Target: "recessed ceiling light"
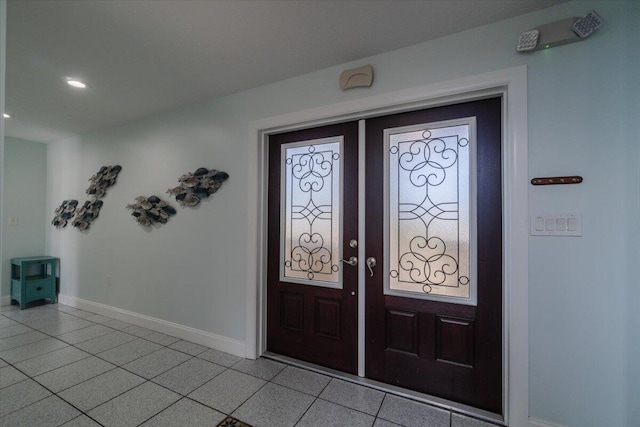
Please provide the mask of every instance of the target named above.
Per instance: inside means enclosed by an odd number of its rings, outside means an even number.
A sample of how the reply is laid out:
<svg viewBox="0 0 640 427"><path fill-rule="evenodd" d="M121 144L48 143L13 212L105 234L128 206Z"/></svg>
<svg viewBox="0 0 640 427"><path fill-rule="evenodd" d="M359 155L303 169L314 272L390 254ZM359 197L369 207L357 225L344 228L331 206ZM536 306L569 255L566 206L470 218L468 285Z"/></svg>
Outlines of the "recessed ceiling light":
<svg viewBox="0 0 640 427"><path fill-rule="evenodd" d="M6 118L11 118L12 116L6 113L3 113L3 117Z"/></svg>
<svg viewBox="0 0 640 427"><path fill-rule="evenodd" d="M88 85L85 83L79 80L73 79L67 79L67 84L75 88L80 88L82 89L87 87Z"/></svg>

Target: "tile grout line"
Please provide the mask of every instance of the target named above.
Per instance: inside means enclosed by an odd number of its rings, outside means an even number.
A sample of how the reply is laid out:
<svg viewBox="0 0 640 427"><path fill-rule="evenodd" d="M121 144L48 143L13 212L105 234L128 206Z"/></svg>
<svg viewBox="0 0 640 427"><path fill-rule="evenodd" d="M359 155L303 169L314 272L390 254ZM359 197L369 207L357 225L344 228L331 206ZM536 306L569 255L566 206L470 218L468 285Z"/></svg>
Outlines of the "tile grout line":
<svg viewBox="0 0 640 427"><path fill-rule="evenodd" d="M97 421L95 420L84 411L74 405L70 402L66 400L61 396L51 390L47 387L36 380L31 376L24 372L18 368L10 364L13 368L17 370L27 377L26 379L15 384L17 384L29 380L33 381L35 383L46 390L51 394L37 401L6 414L0 417L0 419L4 418L10 414L18 411L33 405L42 401L50 397L55 396L81 413L79 416L67 421L68 422L83 415L87 416L89 418L97 423ZM117 366L116 367L110 370L116 370ZM67 366L72 363L63 366ZM108 370L104 373L109 372ZM99 422L98 424L102 426ZM52 371L47 371L50 372Z"/></svg>
<svg viewBox="0 0 640 427"><path fill-rule="evenodd" d="M145 383L150 381L145 378L138 375L127 370L120 365L115 364L108 361L90 353L79 348L74 345L67 343L59 339L44 332L38 330L40 332L50 337L58 340L65 343L67 347L63 347L60 349L68 347L73 347L88 354L88 356L79 360L83 360L89 357L93 356L108 363L112 364L115 367L101 374L86 380L80 383L76 384L77 385L81 384L92 379L111 371L116 370L114 369L120 368L130 373L143 379L144 381L138 385L121 393L93 408L89 409L89 411L94 409L118 397L127 392L144 384ZM77 407L72 403L68 401L61 396L51 390L36 380L34 378L13 365L11 362L6 362L12 367L20 372L28 378L15 384L29 380L31 380L48 391L51 395L44 397L44 398L23 407L4 415L0 418L3 418L12 413L30 406L52 396L52 395L57 397L81 413L82 414L78 416L84 415L96 422L98 422L94 419L86 412ZM51 370L47 371L43 373L51 372L56 369L64 367L76 362L76 361L70 363ZM37 330L37 329L25 324L17 322L32 329ZM58 350L55 350L39 355L40 356L48 354ZM27 360L33 359L33 358L38 356L34 356L34 357L22 360L17 363ZM97 325L97 323L89 321L95 325L90 325L86 327ZM161 347L167 347L160 344L156 343L157 345L161 345ZM72 386L64 390L66 390L76 386ZM84 329L85 328L80 328L77 330ZM142 337L136 337L137 338L142 339ZM87 341L94 338L91 338L87 340L84 340ZM127 335L135 336L131 334ZM74 331L68 331L71 332L76 332ZM138 358L131 361L137 360ZM73 419L78 418L77 416ZM128 342L135 341L132 340ZM109 349L104 351L111 350ZM123 343L123 345L127 343ZM115 348L120 346L116 346ZM155 350L157 351L161 349ZM144 355L140 357L144 357ZM103 424L97 423L101 425ZM112 329L114 328L109 328ZM98 337L93 337L96 338ZM28 345L30 344L25 344Z"/></svg>
<svg viewBox="0 0 640 427"><path fill-rule="evenodd" d="M373 415L359 410L357 409L342 405L342 404L325 399L320 396L324 391L335 378L331 378L319 393L318 396L310 395L314 397L314 400L304 413L298 420L295 425L297 425L315 402L319 400L333 404L349 410L355 411L364 415L373 416L374 422L378 415ZM285 385L277 384L286 388L306 394L308 394L289 387ZM382 401L376 413L378 413L382 405ZM383 398L383 401L386 396L386 392ZM292 366L291 364L286 366ZM322 374L317 373L321 376ZM301 367L297 369L302 369Z"/></svg>
<svg viewBox="0 0 640 427"><path fill-rule="evenodd" d="M381 400L375 415L374 416L374 422L375 424L375 419L377 419L380 412L384 403L384 402L388 395L388 393L384 392L383 391L383 395L382 400Z"/></svg>
<svg viewBox="0 0 640 427"><path fill-rule="evenodd" d="M231 411L228 415L232 417L232 413L236 411L261 390L270 382L266 381L265 382L262 386L261 386L254 392L241 403ZM239 418L234 417L234 418L239 419Z"/></svg>
<svg viewBox="0 0 640 427"><path fill-rule="evenodd" d="M40 356L52 353L53 352L68 347L73 347L88 354L88 356L84 358L58 367L42 373L37 375L36 376L41 375L72 364L81 360L83 360L92 356L97 358L110 364L114 366L113 368L108 370L101 374L93 377L74 385L59 391L60 392L64 391L97 377L111 371L117 369L115 368L120 368L128 372L141 378L147 382L151 382L183 397L187 397L188 396L176 392L152 381L151 380L163 374L164 373L181 365L192 359L198 357L188 353L175 349L168 347L180 341L185 341L179 339L167 345L165 345L149 340L145 340L145 341L153 343L162 347L158 349L127 362L123 364L115 364L110 361L98 356L98 354L123 346L131 342L135 341L135 339L110 348L96 354L89 353L89 352L78 347L76 345L81 343L95 338L99 338L101 336L107 335L112 332L96 337L89 338L80 342L73 344L60 340L60 339L42 332L25 324L24 325L34 330L42 333L52 338L56 339L65 343L67 347L63 347L60 349L49 351L51 352L44 353ZM166 348L175 351L191 356L181 363L149 379L141 376L136 373L125 368L124 365L131 363L137 360L154 353L161 350L162 348ZM114 332L122 332L132 336L136 337L136 339L145 339L144 337L140 337L123 331L124 330L117 330L106 325L90 321L95 324L73 331L69 331L69 333L81 330L92 326L101 325L114 330ZM207 360L206 359L198 358L200 359L221 367L226 368L217 375L219 375L223 372L231 368L232 367L226 367ZM31 376L19 370L22 373L27 376L27 379L33 379L37 384L43 385L34 379L35 376ZM204 353L208 350L205 350L197 354L199 355ZM25 360L30 360L31 358L25 359L16 363L19 363ZM16 369L13 364L9 364ZM144 336L152 335L152 333ZM39 357L38 355L33 357ZM19 345L15 348L20 347ZM32 344L30 343L25 345ZM135 387L134 388L138 387L139 385ZM145 383L141 383L141 385ZM87 319L82 319L85 320ZM134 326L136 325L131 325ZM24 332L27 333L29 332ZM20 335L22 334L17 334ZM171 335L166 335L169 336ZM45 339L47 338L42 338ZM240 361L236 362L237 363ZM56 394L58 393L53 393ZM80 408L75 408L78 409Z"/></svg>
<svg viewBox="0 0 640 427"><path fill-rule="evenodd" d="M57 392L56 395L72 388L76 386L84 383L100 376L108 373L120 367L114 365L114 367L110 369L92 377L82 381L78 383L63 389ZM34 380L44 387L44 385L39 382L34 378ZM71 365L72 364L68 364L67 366ZM53 371L48 371L51 372Z"/></svg>
<svg viewBox="0 0 640 427"><path fill-rule="evenodd" d="M45 335L47 334L42 334L46 336L30 343L24 344L2 350L0 351L2 352L16 348L26 345L32 344L43 340L47 339L52 337ZM39 331L34 329L34 330L20 334L15 335L7 338L0 339L0 341L22 335L33 332L37 332L42 333Z"/></svg>
<svg viewBox="0 0 640 427"><path fill-rule="evenodd" d="M292 391L313 397L311 403L296 421L294 425L299 424L302 419L308 412L311 407L319 400L325 401L347 409L373 417L374 424L377 419L384 420L378 417L388 393L385 393L375 415L364 412L357 409L342 405L339 403L332 402L322 398L320 396L327 388L333 379L330 379L327 383L317 395L312 395L285 385L279 384L273 381L285 369L289 366L294 366L285 363L283 368L278 371L267 380L254 374L238 370L237 365L243 361L250 359L241 358L229 366L220 365L212 360L206 359L200 356L212 348L201 346L205 349L196 354L192 354L176 348L169 347L182 341L189 343L189 341L184 340L174 337L177 340L165 345L145 338L155 333L164 335L171 336L160 332L151 330L151 333L144 336L140 336L126 332L122 329L117 329L106 325L110 320L100 323L88 320L89 315L85 318L74 315L76 319L86 320L92 324L81 328L55 335L51 335L22 322L0 313L5 318L16 323L27 327L32 330L23 333L37 331L47 336L33 343L46 339L50 337L62 342L66 345L60 349L50 351L42 354L42 356L67 347L72 347L89 354L84 358L55 368L37 375L38 376L70 365L93 356L100 360L104 361L113 365L112 368L98 375L67 388L59 391L60 393L71 388L114 370L119 367L124 371L141 378L143 382L132 388L123 392L101 404L96 406L96 408L124 394L149 382L177 395L178 399L174 402L151 416L142 422L146 422L162 413L175 405L183 399L187 399L222 414L229 416L245 404L259 392L265 388L269 383L283 387ZM197 390L205 386L210 382L228 370L241 373L265 381L265 383L233 409L228 414L208 405L190 398L189 395L193 393ZM155 382L153 380L164 374L185 364L195 358L215 365L224 369L203 384L185 394L176 391ZM108 334L105 334L94 337L72 344L62 340L58 336L79 331L96 325L102 325L114 331L109 333L117 332L123 332L134 337L134 339L125 343L104 350L97 354L93 354L76 346L92 339L98 338ZM189 356L186 360L159 373L148 379L139 375L134 372L127 369L123 366L162 350L164 348L176 351L182 354ZM101 358L98 354L123 346L136 340L137 339L142 339L157 345L160 347L153 351L121 364L112 363L108 360ZM48 391L72 407L80 412L79 416L72 419L78 418L84 415L93 420L86 412L81 410L65 400L56 393L43 386ZM60 312L72 316L73 314L63 310L57 310ZM47 309L56 309L55 305L47 305ZM31 379L36 383L40 385L33 377L27 375L27 379ZM449 426L452 422L451 413L449 410ZM16 367L11 363L7 362L8 366ZM18 371L24 374L24 372L18 369ZM37 402L31 403L34 404L40 402L42 399ZM96 409L92 407L89 411ZM212 349L218 352L220 350ZM359 386L369 388L363 385ZM17 363L23 362L19 360ZM30 343L24 345L34 344ZM86 313L92 313L88 311ZM17 346L17 348L22 346ZM47 396L47 398L52 396Z"/></svg>
<svg viewBox="0 0 640 427"><path fill-rule="evenodd" d="M54 339L61 342L65 344L65 346L58 349L52 350L35 356L20 360L14 363L21 363L33 359L37 357L44 356L63 349L68 347L72 347L78 350L88 354L88 356L76 361L82 360L91 356L98 357L97 354L93 354L76 346L78 344L95 338L99 338L100 336L87 339L74 344L69 343L60 339L55 336L52 336L45 333L36 329L32 328L35 331L42 333L48 336L48 338L44 338L41 340L15 347L7 350L11 350L15 349L36 343L42 341L46 339ZM69 363L41 373L40 375L68 365L77 362L75 361ZM132 340L122 344L103 351L107 351L120 346L136 340ZM6 361L9 365L10 364L15 367L13 363ZM100 358L102 360L114 364L105 359ZM75 332L74 330L69 332ZM108 335L108 333L104 335Z"/></svg>
<svg viewBox="0 0 640 427"><path fill-rule="evenodd" d="M48 351L47 352L23 359L21 359L15 362L10 362L5 359L2 359L7 363L13 365L15 364L13 363L19 363L27 361L33 359L37 357L46 355L65 348L71 346L65 342L65 346L60 348ZM42 341L44 341L44 338L43 340L36 341L32 343L27 344L12 348L12 349L9 350L12 350L29 345ZM45 338L45 339L49 339L53 337L48 337L50 338ZM62 342L64 341L58 340Z"/></svg>
<svg viewBox="0 0 640 427"><path fill-rule="evenodd" d="M153 418L159 415L170 408L175 405L183 399L185 397L182 397L177 400L165 408L164 408L160 411L154 414L137 425L138 426L140 426L147 422Z"/></svg>
<svg viewBox="0 0 640 427"><path fill-rule="evenodd" d="M333 404L349 410L354 411L366 415L371 416L375 419L380 419L386 421L390 421L383 418L379 417L379 414L385 399L389 395L385 392L383 398L377 410L375 415L370 413L365 412L361 410L344 405L340 403L329 400L325 398L321 397L322 392L329 386L330 380L317 397L315 396L314 404L316 400L319 400ZM309 394L300 391L280 384L274 383L283 387L296 391L309 395ZM359 385L357 386L362 387L372 390L376 390L365 386ZM286 366L291 366L290 364Z"/></svg>
<svg viewBox="0 0 640 427"><path fill-rule="evenodd" d="M196 357L192 356L184 361L150 378L143 377L143 376L125 367L125 365L132 363L145 357L149 356L162 350L161 348L131 361L121 365L116 366L126 371L152 382L152 380L165 373L186 363ZM162 386L163 385L153 382L155 384Z"/></svg>
<svg viewBox="0 0 640 427"><path fill-rule="evenodd" d="M198 356L193 356L186 353L182 353L191 356L190 358L179 364L149 379L141 376L129 370L122 365L118 365L111 362L96 355L91 354L85 358L79 360L77 361L83 360L89 357L93 356L97 358L113 365L114 367L103 373L62 390L59 391L59 393L91 380L114 370L120 368L130 373L143 379L145 381L132 388L125 391L102 403L96 407L100 406L120 396L125 393L134 389L142 385L147 382L150 382L180 396L181 396L179 400L186 398L193 401L194 399L189 398L188 395L194 392L204 386L212 380L220 375L226 371L231 370L265 381L263 385L227 415L231 416L232 413L243 405L252 397L269 383L277 385L288 389L297 392L310 396L315 397L311 404L299 418L296 422L296 424L299 423L302 418L310 408L317 400L321 400L330 403L335 404L346 409L351 410L367 415L372 416L372 414L367 413L354 408L342 405L338 403L329 401L320 397L320 394L328 387L333 378L323 388L317 396L311 395L284 385L273 382L273 379L283 371L286 367L291 365L286 365L279 371L269 380L256 376L246 372L239 371L232 368L237 364L246 359L241 359L236 362L232 365L228 367L220 365L205 359L198 358L207 362L212 363L217 366L222 366L220 367L226 368L211 379L195 389L191 391L187 394L183 394L175 391L153 381L157 377L197 357ZM159 349L128 362L124 364L127 364L161 350ZM210 406L199 401L195 401L218 412L223 413L217 409ZM79 410L79 408L75 407L72 403L67 401L60 396L57 397L68 403L75 408ZM69 365L76 362L73 362L54 369L46 372L52 372L53 370L61 368ZM36 382L41 385L39 382L32 377L28 376L28 379L32 379ZM380 405L377 412L378 413L382 405L382 401ZM159 413L157 413L149 418L152 418ZM377 418L377 415L373 415L374 419ZM164 348L170 348L167 346L161 346ZM206 350L200 353L201 354L207 351ZM88 411L95 409L96 408L92 408ZM57 392L53 394L57 396ZM161 412L168 408L164 408ZM114 349L121 346L116 346ZM73 344L68 346L74 346ZM111 350L109 349L104 351ZM123 345L128 343L124 343ZM85 412L82 413L86 414Z"/></svg>
<svg viewBox="0 0 640 427"><path fill-rule="evenodd" d="M81 358L64 364L55 368L39 373L36 375L29 375L29 377L33 379L38 376L54 371L54 370L68 366L72 364L89 358L92 355L88 355ZM68 347L62 347L64 348L47 353L43 355L42 356L53 353L56 351L63 350L67 348ZM18 363L22 363L24 361L22 361ZM32 359L28 359L28 360L32 360L33 358ZM70 347L72 346L67 346Z"/></svg>
<svg viewBox="0 0 640 427"><path fill-rule="evenodd" d="M155 378L172 369L172 368L157 375L151 379L147 379L141 376L145 381L136 386L121 393L95 407L90 409L86 412L75 406L70 402L67 401L56 393L43 386L54 395L69 404L76 409L82 413L76 418L77 418L83 414L95 421L95 420L86 413L98 407L103 405L112 400L130 391L143 385L148 382L150 382L180 396L175 402L148 418L138 425L141 425L178 403L181 400L185 398L195 402L211 409L217 412L228 416L232 416L232 413L243 405L252 397L256 394L269 383L281 386L288 389L310 396L314 397L314 399L307 409L304 412L295 422L294 426L298 424L314 403L318 400L326 401L326 402L335 404L341 407L361 413L367 415L372 416L372 414L365 413L356 409L341 405L340 404L323 399L318 396L314 396L291 388L280 384L274 383L272 381L284 368L278 372L278 374L274 375L271 380L267 380L264 385L257 390L228 414L201 402L188 397L188 395L194 392L205 385L210 381L217 377L227 370L233 370L231 367L224 367L225 369L210 380L205 383L187 394L182 394L163 386L152 381L153 378ZM114 367L108 371L106 371L102 374L98 375L99 376L116 369L117 368L121 368L125 370L122 366L114 365ZM239 372L260 379L264 380L265 379L243 372L234 370L235 372ZM179 365L176 365L174 368L192 359L196 357L192 355L192 357ZM78 385L97 377L97 376L77 384ZM328 387L329 383L327 384L320 393L320 394ZM378 418L377 415L373 415L374 421ZM75 385L60 391L61 392L70 388L74 387ZM51 395L41 399L42 400L52 396ZM31 376L26 379L33 379ZM26 408L25 407L18 409L18 410ZM34 402L28 406L38 402ZM137 376L139 375L132 373ZM380 406L382 406L382 401ZM379 413L379 408L377 413Z"/></svg>
<svg viewBox="0 0 640 427"><path fill-rule="evenodd" d="M294 424L294 427L297 426L304 417L315 403L319 398L318 396L314 396L314 400L311 403L306 409L303 413Z"/></svg>
<svg viewBox="0 0 640 427"><path fill-rule="evenodd" d="M63 427L67 424L83 416L85 416L97 424L98 426L103 427L105 426L92 418L88 415L84 413L80 413L79 415L66 422L58 427Z"/></svg>
<svg viewBox="0 0 640 427"><path fill-rule="evenodd" d="M193 359L197 357L188 353L175 349L168 347L171 345L176 343L174 342L168 345L164 345L148 340L144 340L146 341L154 343L163 347L152 352L130 361L124 364L130 363L141 358L154 353L162 349L163 348L167 348L171 350L177 351L191 357L180 364L173 367L155 376L150 379L147 379L123 367L125 365L118 365L100 357L96 354L91 355L110 364L114 365L114 368L102 374L98 375L99 376L118 368L137 376L143 379L145 381L138 385L119 394L95 407L90 409L90 411L98 407L103 405L112 400L134 389L143 385L148 382L161 387L171 392L176 394L180 397L174 404L181 400L185 398L203 405L217 412L224 413L201 402L196 401L188 397L188 395L182 394L154 382L152 380L157 377L168 371L177 367L188 361ZM227 370L231 369L231 367L226 367L204 359L198 358L198 359L206 361L215 365L226 368L214 377L214 378L221 374ZM108 351L134 341L133 340L111 348L103 351ZM169 407L174 405L172 404L155 414L151 417L149 419L154 417L168 408ZM96 376L77 384L78 385L97 377ZM132 334L126 334L134 336L139 339L144 339L144 337L139 337ZM86 412L82 411L82 413L86 415L93 420ZM199 355L204 353L208 350L205 350L197 354ZM200 387L199 387L188 393L190 394L196 390ZM65 389L66 391L70 388L75 387L75 385ZM127 333L122 330L115 330L125 333ZM210 380L201 386L203 386L210 381ZM73 406L72 403L65 401ZM89 338L87 341L94 338ZM179 340L175 342L180 341L185 341L183 340ZM60 395L59 397L64 400ZM144 421L145 423L148 419ZM103 325L107 327L109 326ZM100 352L99 354L104 352ZM79 410L79 408L75 408Z"/></svg>
<svg viewBox="0 0 640 427"><path fill-rule="evenodd" d="M383 398L377 411L376 412L375 418L378 418L378 416L381 410L385 400L387 399L388 394L386 393L384 393Z"/></svg>
<svg viewBox="0 0 640 427"><path fill-rule="evenodd" d="M28 377L26 379L17 383L16 384L30 380L34 382L39 386L47 390L51 394L30 404L8 413L0 417L0 420L13 413L22 410L53 396L58 398L66 403L81 413L77 416L86 415L92 419L92 418L79 408L74 405L70 402L67 401L62 397L37 381L25 373L21 371L19 371ZM79 417L75 417L68 421L68 422ZM14 368L18 370L18 368Z"/></svg>
<svg viewBox="0 0 640 427"><path fill-rule="evenodd" d="M241 403L232 410L228 415L232 417L232 413L236 411L261 390L268 384L270 383L270 380L265 380L262 378L256 377L252 375L245 372L238 371L232 368L243 360L246 360L243 358L232 364L228 369L230 369L236 372L239 372L262 380L266 382L261 386L253 393L249 396ZM278 373L282 371L285 368L282 368ZM247 421L246 424L250 424ZM238 419L240 418L235 418Z"/></svg>
<svg viewBox="0 0 640 427"><path fill-rule="evenodd" d="M3 350L2 352L15 349L36 343L50 338L55 339L63 343L67 346L75 346L69 343L58 338L57 337L64 334L79 331L96 325L95 323L92 325L88 325L88 326L60 334L57 336L55 336L43 331L37 327L33 327L25 323L20 322L12 319L21 325L25 326L33 330L25 332L5 338L12 338L10 337L21 335L35 331L47 336L47 338L43 338L30 343L14 347L10 349ZM62 348L45 352L45 353L21 360L15 363L18 363L51 353L55 351L60 350L66 347L62 347ZM79 350L89 353L83 350L76 347Z"/></svg>
<svg viewBox="0 0 640 427"><path fill-rule="evenodd" d="M145 381L138 385L121 393L106 401L95 407L96 408L105 404L110 401L124 394L125 393L145 384L146 382L150 382L182 397L178 401L183 398L187 398L191 400L188 395L184 395L161 385L151 381L154 377L155 378L163 373L168 371L168 370L161 373L150 379L147 379L123 367L123 364L116 364L109 361L98 356L98 354L123 346L136 340L132 340L127 342L105 350L97 354L93 354L78 347L76 347L76 344L96 338L98 338L101 336L91 338L74 344L71 344L61 340L55 336L48 334L21 322L15 321L18 323L23 325L31 329L42 333L46 335L50 338L52 338L62 342L67 346L60 348L73 347L88 354L88 356L80 360L86 359L87 358L93 356L101 360L113 365L115 367L101 374L91 378L60 391L61 392L67 390L85 382L89 381L92 379L105 374L119 368L123 369L123 370L139 377ZM8 362L7 363L12 366L27 377L24 381L30 379L47 390L49 392L56 396L80 412L93 420L86 412L77 407L49 389L37 381L32 377L26 373L20 370ZM238 372L260 379L264 381L264 379L250 374L245 372L235 370L233 367L245 359L241 357L241 359L237 361L230 366L223 366L225 369L213 378L194 390L189 393L190 394L207 384L207 383L220 375L224 372L228 370L232 370ZM226 415L231 416L232 413L244 404L259 391L272 381L267 379L264 384L239 405L231 411L232 412ZM162 347L150 353L141 356L124 364L130 363L141 358L154 353L158 351L162 348L170 348L168 347L176 342L167 345L163 345L149 340L144 340L161 346ZM69 333L77 331L93 326L98 325L98 323L86 320L89 322L93 323L93 325L89 325L83 328L78 329L73 331L69 331ZM138 339L144 339L144 337L140 337L135 335L124 332L124 330L117 330L113 328L109 329L114 329L114 331L119 331L124 333L135 337ZM73 363L78 362L76 361L70 363L39 374L40 375L69 365ZM196 357L187 353L181 352L190 356L192 356L180 364L185 363L190 360ZM285 366L272 377L272 379L280 373L287 366ZM214 363L214 365L221 366L211 361L197 357L200 359L206 361L210 363ZM58 350L53 350L49 352L44 353L40 356L48 354L61 349L56 349ZM204 404L204 406L208 407L218 412L223 413L214 408ZM150 418L152 418L161 412L168 408L164 408L163 410L155 414ZM27 358L16 363L19 363L25 360L29 360L33 358ZM198 355L201 355L209 350L205 350ZM204 403L198 401L199 405ZM87 319L78 317L80 319L85 320ZM181 341L185 341L183 340L179 340L175 342ZM95 408L92 408L88 411L95 409ZM176 351L180 350L171 349L170 349ZM31 404L37 403L36 401ZM103 325L103 326L110 328L107 326ZM46 337L42 339L47 339ZM37 355L33 357L38 357ZM44 398L51 397L48 396ZM26 406L31 406L30 404ZM19 410L25 407L18 409ZM175 367L180 365L176 365ZM169 369L170 370L174 368ZM65 313L68 314L70 313ZM12 320L16 321L13 319ZM134 326L136 325L131 325ZM108 334L103 334L106 335ZM30 344L25 344L28 345ZM17 346L20 347L22 346ZM14 412L16 411L11 411Z"/></svg>
<svg viewBox="0 0 640 427"><path fill-rule="evenodd" d="M42 401L55 395L49 390L45 388L48 391L53 394L51 394L46 396L41 399L38 400L33 402L28 405L24 406L0 416L0 420L1 420L11 414L21 410L30 406L38 403ZM30 380L36 382L30 377L28 377L28 378L24 380L14 384L15 385L19 384L26 381ZM40 385L39 383L36 384Z"/></svg>
<svg viewBox="0 0 640 427"><path fill-rule="evenodd" d="M307 409L303 415L300 419L296 424L297 425L313 405L317 401L320 399L320 396L327 388L333 379L331 378L330 378L326 385L325 385L315 398L311 405Z"/></svg>

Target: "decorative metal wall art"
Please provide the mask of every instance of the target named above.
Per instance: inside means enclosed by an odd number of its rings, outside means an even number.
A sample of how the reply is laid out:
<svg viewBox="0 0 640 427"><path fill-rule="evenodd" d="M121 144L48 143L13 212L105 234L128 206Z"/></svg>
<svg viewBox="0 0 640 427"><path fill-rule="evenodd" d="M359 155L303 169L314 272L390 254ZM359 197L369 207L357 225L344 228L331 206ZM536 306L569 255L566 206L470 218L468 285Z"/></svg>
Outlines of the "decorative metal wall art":
<svg viewBox="0 0 640 427"><path fill-rule="evenodd" d="M52 224L58 229L66 227L69 220L70 220L75 216L78 203L78 200L64 200L60 206L55 210L55 215Z"/></svg>
<svg viewBox="0 0 640 427"><path fill-rule="evenodd" d="M141 226L150 227L155 224L166 224L170 218L176 214L176 210L158 197L154 196L148 197L140 196L135 198L135 203L127 205L127 209L133 210L131 214Z"/></svg>
<svg viewBox="0 0 640 427"><path fill-rule="evenodd" d="M103 204L102 200L97 199L92 201L85 201L82 207L78 210L76 214L76 218L73 220L72 225L82 231L87 230L91 224L99 215L100 210Z"/></svg>
<svg viewBox="0 0 640 427"><path fill-rule="evenodd" d="M96 174L95 174L89 179L90 185L85 193L98 199L104 198L107 189L115 184L118 174L123 168L119 165L114 165L110 166L102 166Z"/></svg>
<svg viewBox="0 0 640 427"><path fill-rule="evenodd" d="M194 172L182 175L179 179L179 186L167 190L168 194L173 195L182 207L188 206L193 207L199 204L202 199L208 197L216 192L229 177L228 173L212 169L211 170L201 167Z"/></svg>
<svg viewBox="0 0 640 427"><path fill-rule="evenodd" d="M68 221L76 215L72 225L82 231L88 229L91 223L99 216L99 212L103 204L102 198L106 195L107 189L115 184L118 175L122 168L119 164L110 166L102 166L97 173L89 179L90 185L85 194L92 196L92 200L85 201L82 207L76 211L76 208L78 204L78 200L65 200L60 207L56 209L54 218L51 224L58 228L62 228L66 226Z"/></svg>

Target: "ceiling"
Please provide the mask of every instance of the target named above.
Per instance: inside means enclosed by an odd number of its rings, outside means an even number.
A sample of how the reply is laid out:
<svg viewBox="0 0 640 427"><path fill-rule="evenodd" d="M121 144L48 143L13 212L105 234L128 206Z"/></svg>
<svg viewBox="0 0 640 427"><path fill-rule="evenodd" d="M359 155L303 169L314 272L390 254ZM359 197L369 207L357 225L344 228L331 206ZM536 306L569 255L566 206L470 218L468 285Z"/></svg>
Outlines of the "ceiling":
<svg viewBox="0 0 640 427"><path fill-rule="evenodd" d="M322 1L231 0L203 1L158 0L154 1L68 0L8 0L7 8L6 112L14 116L4 122L7 136L42 142L56 141L77 134L111 127L160 112L249 89L313 71L415 44L558 4L563 0L524 0ZM64 81L64 77L76 77L87 82L91 87L85 90L71 89Z"/></svg>

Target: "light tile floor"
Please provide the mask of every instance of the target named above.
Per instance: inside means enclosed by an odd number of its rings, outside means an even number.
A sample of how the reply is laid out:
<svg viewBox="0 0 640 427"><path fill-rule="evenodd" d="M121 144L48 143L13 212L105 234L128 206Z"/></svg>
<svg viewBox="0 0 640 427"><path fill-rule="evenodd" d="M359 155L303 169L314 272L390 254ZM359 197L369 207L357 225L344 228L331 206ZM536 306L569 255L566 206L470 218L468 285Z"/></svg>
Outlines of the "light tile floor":
<svg viewBox="0 0 640 427"><path fill-rule="evenodd" d="M23 310L15 306L0 307L0 427L76 426L215 426L229 415L256 427L318 426L433 427L494 427L488 423L359 385L267 359L249 360L114 319L60 304L45 304Z"/></svg>

